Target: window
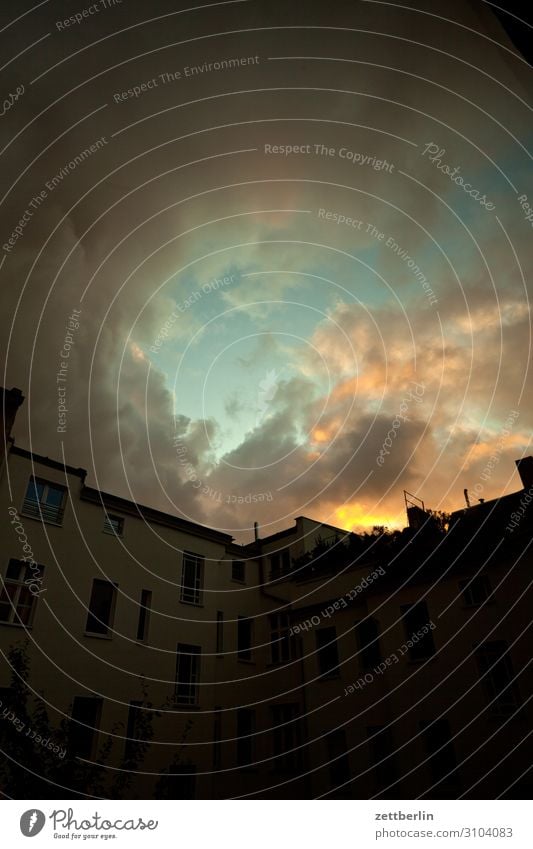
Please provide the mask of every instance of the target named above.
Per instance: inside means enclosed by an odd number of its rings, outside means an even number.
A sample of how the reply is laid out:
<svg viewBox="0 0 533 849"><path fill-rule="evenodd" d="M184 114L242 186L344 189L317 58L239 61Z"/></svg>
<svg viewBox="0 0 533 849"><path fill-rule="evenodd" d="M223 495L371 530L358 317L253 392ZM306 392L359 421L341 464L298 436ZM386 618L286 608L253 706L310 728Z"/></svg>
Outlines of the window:
<svg viewBox="0 0 533 849"><path fill-rule="evenodd" d="M379 787L387 787L393 783L398 778L398 772L391 729L384 726L377 726L367 727L367 735L369 743L370 753L370 762L374 766L376 781Z"/></svg>
<svg viewBox="0 0 533 849"><path fill-rule="evenodd" d="M44 521L56 524L62 524L66 491L65 487L37 478L31 476L21 511L23 515L36 518L40 518Z"/></svg>
<svg viewBox="0 0 533 849"><path fill-rule="evenodd" d="M270 565L270 579L275 580L289 574L291 565L290 553L289 549L285 549L279 552L276 552L269 557Z"/></svg>
<svg viewBox="0 0 533 849"><path fill-rule="evenodd" d="M185 603L196 605L201 605L202 601L202 589L204 562L203 557L194 554L189 552L184 552L183 556L182 577L180 600Z"/></svg>
<svg viewBox="0 0 533 849"><path fill-rule="evenodd" d="M479 671L482 682L491 711L494 715L507 715L513 712L520 702L518 687L513 680L514 675L513 668L506 641L496 641L484 644L476 649L476 655Z"/></svg>
<svg viewBox="0 0 533 849"><path fill-rule="evenodd" d="M255 729L255 713L254 709L242 708L237 710L237 764L240 766L250 766L253 762L253 746L254 740L253 736Z"/></svg>
<svg viewBox="0 0 533 849"><path fill-rule="evenodd" d="M184 800L195 799L196 793L196 766L189 763L184 763L172 764L167 773L162 775L157 785L155 797L159 799Z"/></svg>
<svg viewBox="0 0 533 849"><path fill-rule="evenodd" d="M349 782L351 776L349 756L347 750L345 730L341 729L330 733L326 736L327 756L327 761L329 764L330 782L330 786L332 790L338 789L336 793L329 794L330 797L343 798L349 798L351 794L351 789L349 785L345 786L341 786Z"/></svg>
<svg viewBox="0 0 533 849"><path fill-rule="evenodd" d="M317 661L320 677L323 679L339 676L339 661L335 626L316 630Z"/></svg>
<svg viewBox="0 0 533 849"><path fill-rule="evenodd" d="M0 706L5 709L7 708L10 709L14 706L15 700L15 694L13 688L9 687L0 687Z"/></svg>
<svg viewBox="0 0 533 849"><path fill-rule="evenodd" d="M68 741L68 747L69 753L89 760L93 758L96 739L100 721L103 699L95 697L82 697L76 696L73 701L71 720L69 724Z"/></svg>
<svg viewBox="0 0 533 849"><path fill-rule="evenodd" d="M103 530L105 533L112 534L122 537L123 535L124 519L118 516L106 513L104 519L104 525Z"/></svg>
<svg viewBox="0 0 533 849"><path fill-rule="evenodd" d="M400 607L404 623L406 639L410 640L425 626L429 626L430 622L428 610L426 602L421 601L414 604ZM409 656L411 660L424 660L435 654L435 648L432 633L433 632L429 631L417 639L419 640L409 649Z"/></svg>
<svg viewBox="0 0 533 849"><path fill-rule="evenodd" d="M295 657L295 640L290 636L289 617L287 613L278 613L270 616L271 638L271 660L272 664L282 664L288 662Z"/></svg>
<svg viewBox="0 0 533 849"><path fill-rule="evenodd" d="M223 654L223 647L224 625L224 616L223 612L217 610L216 631L216 654L219 655Z"/></svg>
<svg viewBox="0 0 533 849"><path fill-rule="evenodd" d="M491 597L492 591L488 577L484 575L480 575L473 578L464 580L459 583L459 587L462 592L464 604L469 607L478 606L482 604Z"/></svg>
<svg viewBox="0 0 533 849"><path fill-rule="evenodd" d="M86 632L90 634L108 635L112 624L114 613L116 598L116 584L104 580L96 579L93 582L86 625Z"/></svg>
<svg viewBox="0 0 533 849"><path fill-rule="evenodd" d="M152 598L152 591L142 589L139 609L139 613L136 640L145 642L148 638L148 634L150 614Z"/></svg>
<svg viewBox="0 0 533 849"><path fill-rule="evenodd" d="M138 743L140 727L140 713L142 706L142 701L130 701L129 705L127 722L126 737L124 749L124 757L127 761L135 758L137 743Z"/></svg>
<svg viewBox="0 0 533 849"><path fill-rule="evenodd" d="M252 637L253 623L251 618L240 616L239 615L237 625L237 656L239 660L252 661Z"/></svg>
<svg viewBox="0 0 533 849"><path fill-rule="evenodd" d="M33 621L37 599L37 594L32 593L29 587L35 577L35 572L24 562L12 559L8 563L6 575L0 593L0 622L30 627ZM39 566L41 577L44 567Z"/></svg>
<svg viewBox="0 0 533 849"><path fill-rule="evenodd" d="M375 668L381 661L381 654L379 640L379 631L377 619L369 618L356 623L355 631L359 652L359 656L361 664L365 669Z"/></svg>
<svg viewBox="0 0 533 849"><path fill-rule="evenodd" d="M221 706L215 706L214 711L213 740L213 767L215 770L219 770L221 766Z"/></svg>
<svg viewBox="0 0 533 849"><path fill-rule="evenodd" d="M420 723L426 752L430 757L428 763L432 781L437 782L445 781L450 782L456 782L458 777L456 769L457 765L455 753L448 721L442 718L430 723L426 721Z"/></svg>
<svg viewBox="0 0 533 849"><path fill-rule="evenodd" d="M197 705L199 687L201 646L199 646L179 643L177 647L176 686L176 700L178 704L185 705Z"/></svg>
<svg viewBox="0 0 533 849"><path fill-rule="evenodd" d="M245 561L232 560L232 580L242 583L245 583Z"/></svg>
<svg viewBox="0 0 533 849"><path fill-rule="evenodd" d="M301 724L297 704L283 704L272 706L273 724L272 732L273 736L273 753L274 757L273 766L276 771L293 773L299 771L302 765L302 756L301 743L302 739Z"/></svg>

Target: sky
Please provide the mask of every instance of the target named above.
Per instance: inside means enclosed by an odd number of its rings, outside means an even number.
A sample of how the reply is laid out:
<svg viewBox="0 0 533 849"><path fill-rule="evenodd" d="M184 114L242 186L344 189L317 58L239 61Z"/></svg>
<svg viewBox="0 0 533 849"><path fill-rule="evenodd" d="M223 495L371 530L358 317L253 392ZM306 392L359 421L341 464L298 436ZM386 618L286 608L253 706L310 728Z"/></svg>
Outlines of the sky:
<svg viewBox="0 0 533 849"><path fill-rule="evenodd" d="M466 487L474 501L521 488L514 460L531 453L531 316L529 303L533 190L531 183L531 87L528 67L486 5L479 2L288 4L250 0L189 6L159 0L150 6L125 0L112 6L48 2L21 7L19 21L5 9L0 20L7 64L2 71L7 104L1 117L3 165L1 279L3 385L20 387L26 398L13 431L18 445L87 469L89 484L250 540L255 520L263 536L288 526L300 514L355 531L405 525L404 489L435 510L460 509ZM59 425L59 403L67 409Z"/></svg>

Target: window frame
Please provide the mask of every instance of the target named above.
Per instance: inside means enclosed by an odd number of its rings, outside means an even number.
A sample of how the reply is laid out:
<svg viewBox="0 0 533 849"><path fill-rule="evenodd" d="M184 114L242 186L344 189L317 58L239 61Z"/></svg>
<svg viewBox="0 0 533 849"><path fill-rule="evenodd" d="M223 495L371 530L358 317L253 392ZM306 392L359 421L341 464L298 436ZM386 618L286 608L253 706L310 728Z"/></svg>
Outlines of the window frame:
<svg viewBox="0 0 533 849"><path fill-rule="evenodd" d="M221 657L224 653L224 612L217 610L216 613L216 655Z"/></svg>
<svg viewBox="0 0 533 849"><path fill-rule="evenodd" d="M340 677L340 662L338 646L337 630L335 626L330 625L322 628L317 628L315 632L316 649L318 673L318 680L323 681L337 679ZM322 669L326 656L331 652L335 653L336 664L328 669ZM326 632L333 632L335 636L323 645L319 645L320 635Z"/></svg>
<svg viewBox="0 0 533 849"><path fill-rule="evenodd" d="M188 707L197 707L199 704L199 688L201 673L201 646L191 644L179 643L178 642L176 652L175 701L177 705ZM195 658L188 661L191 673L186 681L181 681L179 677L180 673L180 662L182 658ZM180 695L179 689L181 687L188 689L189 695Z"/></svg>
<svg viewBox="0 0 533 849"><path fill-rule="evenodd" d="M92 760L95 755L100 727L103 708L103 698L96 696L82 696L74 695L72 703L72 708L70 716L68 745L69 751L79 752L72 739L72 735L85 735L87 731L91 732L90 746L85 753L77 756L87 760ZM92 702L95 706L95 722L94 726L88 725L74 717L74 709L76 702Z"/></svg>
<svg viewBox="0 0 533 849"><path fill-rule="evenodd" d="M290 620L288 612L278 612L269 615L270 635L270 644L271 664L274 666L281 666L297 658L295 638L290 633Z"/></svg>
<svg viewBox="0 0 533 849"><path fill-rule="evenodd" d="M141 700L131 700L128 706L128 710L126 730L124 746L124 760L131 760L134 756L135 746L144 741L137 734L140 719L140 715L144 702Z"/></svg>
<svg viewBox="0 0 533 849"><path fill-rule="evenodd" d="M256 722L256 711L251 708L238 708L236 712L236 765L243 768L252 768L254 763ZM243 732L241 721L246 716L249 720Z"/></svg>
<svg viewBox="0 0 533 849"><path fill-rule="evenodd" d="M488 713L495 718L503 717L507 718L520 708L522 702L507 642L503 640L495 640L486 642L475 646L475 658L478 669L479 681L483 688L487 702ZM496 691L496 683L493 678L501 662L505 669L507 680L506 685L500 689L500 696Z"/></svg>
<svg viewBox="0 0 533 849"><path fill-rule="evenodd" d="M147 643L149 634L150 619L152 604L152 590L141 589L141 597L139 605L138 619L137 624L136 641L140 643ZM143 633L140 637L141 626Z"/></svg>
<svg viewBox="0 0 533 849"><path fill-rule="evenodd" d="M246 582L246 561L242 560L238 560L232 559L231 576L231 580L236 583L245 584ZM243 574L241 578L236 573L236 564L240 567L238 571Z"/></svg>
<svg viewBox="0 0 533 849"><path fill-rule="evenodd" d="M125 521L123 517L113 514L105 512L104 515L104 524L102 532L106 534L122 538L124 534L124 525ZM113 525L113 521L118 522L118 530L115 529Z"/></svg>
<svg viewBox="0 0 533 849"><path fill-rule="evenodd" d="M248 616L238 615L237 620L237 657L238 661L250 663L253 662L253 618ZM248 630L248 639L244 647L241 646L241 628L246 626Z"/></svg>
<svg viewBox="0 0 533 849"><path fill-rule="evenodd" d="M467 608L473 608L482 606L484 604L494 603L493 592L488 575L476 575L459 581L459 589L461 593L463 601L463 606ZM480 600L475 600L476 586L482 583L486 595Z"/></svg>
<svg viewBox="0 0 533 849"><path fill-rule="evenodd" d="M272 721L272 767L274 772L285 774L294 774L301 771L303 763L303 734L302 719L298 703L281 703L271 705Z"/></svg>
<svg viewBox="0 0 533 849"><path fill-rule="evenodd" d="M214 706L213 729L213 750L212 754L213 758L213 770L217 771L221 769L221 747L222 725L222 710L221 706Z"/></svg>
<svg viewBox="0 0 533 849"><path fill-rule="evenodd" d="M199 607L203 606L203 589L205 565L205 561L203 555L199 555L189 551L184 551L182 557L182 570L180 588L180 602L189 605ZM186 569L193 563L195 571L194 578L192 585L185 585Z"/></svg>
<svg viewBox="0 0 533 849"><path fill-rule="evenodd" d="M325 740L330 787L329 798L350 798L351 792L350 780L352 777L350 758L348 750L347 739L345 730L337 728L326 735Z"/></svg>
<svg viewBox="0 0 533 849"><path fill-rule="evenodd" d="M427 602L424 600L419 600L410 604L401 605L400 609L406 640L410 640L415 633L430 622L430 617ZM429 630L420 639L420 640L408 649L408 657L411 662L425 662L436 655L436 648L432 632L433 631ZM413 629L409 630L407 623L407 616L417 608L425 609L426 616L424 617L424 621L420 620ZM431 649L422 654L421 650L423 646L427 646Z"/></svg>
<svg viewBox="0 0 533 849"><path fill-rule="evenodd" d="M2 584L0 588L0 608L6 604L8 619L0 619L0 625L4 625L27 628L31 628L34 621L38 594L31 592L29 586L34 578L29 564L16 558L10 558L6 570L5 576L2 576ZM16 579L8 576L9 571L12 566L17 566L19 571ZM29 610L27 623L23 621L18 610ZM25 598L30 598L30 603L20 603L21 596L24 592ZM9 595L8 586L15 588L14 595ZM44 574L44 567L39 564L40 575Z"/></svg>
<svg viewBox="0 0 533 849"><path fill-rule="evenodd" d="M87 616L84 632L85 636L107 639L111 639L114 626L118 589L118 583L105 579L97 578L93 578L90 597L87 607ZM89 626L91 618L101 625L102 622L91 609L91 604L96 584L109 586L112 590L111 599L109 607L109 619L105 631L91 630Z"/></svg>
<svg viewBox="0 0 533 849"><path fill-rule="evenodd" d="M363 669L369 670L373 668L382 661L382 656L380 640L379 622L375 617L369 616L362 620L356 620L354 628L356 640L358 648L359 661ZM363 639L367 638L361 634L361 630L366 629L375 628L375 634L374 639L367 641L363 644ZM374 653L377 657L371 657Z"/></svg>
<svg viewBox="0 0 533 849"><path fill-rule="evenodd" d="M392 730L389 726L383 725L375 725L366 727L370 763L373 769L377 787L382 788L394 783L399 777L398 761L396 753L394 738Z"/></svg>
<svg viewBox="0 0 533 849"><path fill-rule="evenodd" d="M420 721L419 725L421 732L422 740L427 758L427 766L429 770L432 782L444 786L457 784L459 780L458 766L453 737L448 719L444 717L440 717L433 721ZM438 732L440 728L445 729L446 733L439 736Z"/></svg>

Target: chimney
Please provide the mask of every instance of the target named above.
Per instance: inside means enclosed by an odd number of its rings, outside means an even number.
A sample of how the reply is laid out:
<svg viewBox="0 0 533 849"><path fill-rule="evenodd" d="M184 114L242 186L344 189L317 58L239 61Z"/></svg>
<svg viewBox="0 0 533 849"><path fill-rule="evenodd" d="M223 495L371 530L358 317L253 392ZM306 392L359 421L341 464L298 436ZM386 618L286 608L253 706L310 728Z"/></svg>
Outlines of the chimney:
<svg viewBox="0 0 533 849"><path fill-rule="evenodd" d="M520 475L524 490L529 490L533 489L533 456L528 456L515 461L518 471Z"/></svg>
<svg viewBox="0 0 533 849"><path fill-rule="evenodd" d="M1 427L2 431L1 435L0 454L0 466L2 466L7 452L7 444L11 437L11 432L16 416L18 409L24 401L24 397L20 389L14 388L10 390L0 387L1 405L0 418L1 416Z"/></svg>

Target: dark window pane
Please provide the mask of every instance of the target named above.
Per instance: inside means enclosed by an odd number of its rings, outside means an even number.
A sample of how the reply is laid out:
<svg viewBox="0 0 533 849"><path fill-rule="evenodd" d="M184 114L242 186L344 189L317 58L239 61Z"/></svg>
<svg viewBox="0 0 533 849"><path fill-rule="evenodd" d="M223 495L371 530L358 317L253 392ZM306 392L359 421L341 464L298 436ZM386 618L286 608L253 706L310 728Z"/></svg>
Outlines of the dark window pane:
<svg viewBox="0 0 533 849"><path fill-rule="evenodd" d="M216 770L220 769L221 763L221 706L215 706L213 733L213 768Z"/></svg>
<svg viewBox="0 0 533 849"><path fill-rule="evenodd" d="M25 578L24 571L24 566L22 562L17 560L10 560L7 570L6 577L7 579L11 579L17 581L21 581Z"/></svg>
<svg viewBox="0 0 533 849"><path fill-rule="evenodd" d="M426 602L421 601L411 605L401 607L406 637L409 640L418 635L419 631L430 624L430 620ZM424 660L435 654L435 649L432 632L428 632L419 637L417 641L409 650L409 656L411 660Z"/></svg>
<svg viewBox="0 0 533 849"><path fill-rule="evenodd" d="M125 759L129 760L135 757L137 742L139 737L140 715L142 701L131 701L129 705L124 752Z"/></svg>
<svg viewBox="0 0 533 849"><path fill-rule="evenodd" d="M377 666L381 661L381 654L379 640L379 630L377 620L369 618L356 624L356 635L361 665L367 669Z"/></svg>
<svg viewBox="0 0 533 849"><path fill-rule="evenodd" d="M398 772L396 758L394 751L393 737L391 729L383 726L372 726L367 728L367 734L369 742L370 756L370 762L374 765L376 780L379 787L387 787L393 783L398 777Z"/></svg>
<svg viewBox="0 0 533 849"><path fill-rule="evenodd" d="M216 654L223 654L223 644L224 622L224 617L223 612L217 610L216 633Z"/></svg>
<svg viewBox="0 0 533 849"><path fill-rule="evenodd" d="M329 764L330 780L330 785L332 790L338 788L335 793L328 794L328 798L349 798L351 794L351 789L349 785L344 786L349 780L351 776L349 757L347 753L346 738L345 731L341 729L328 734L326 739L327 753L327 759Z"/></svg>
<svg viewBox="0 0 533 849"><path fill-rule="evenodd" d="M448 721L444 719L439 719L432 723L424 722L420 724L423 731L424 742L427 754L430 755L429 762L431 777L433 781L440 781L444 779L451 782L457 781L456 762L455 753Z"/></svg>
<svg viewBox="0 0 533 849"><path fill-rule="evenodd" d="M274 770L281 772L295 773L300 771L302 767L302 754L301 743L302 739L301 722L297 704L282 704L272 706L273 724L272 732L273 738L273 753L275 757L273 762Z"/></svg>
<svg viewBox="0 0 533 849"><path fill-rule="evenodd" d="M245 563L242 561L232 560L232 579L236 581L244 583L245 581Z"/></svg>
<svg viewBox="0 0 533 849"><path fill-rule="evenodd" d="M252 736L255 730L255 713L253 709L243 708L237 711L237 763L241 766L246 766L251 764L253 760L253 742L254 738Z"/></svg>
<svg viewBox="0 0 533 849"><path fill-rule="evenodd" d="M513 680L514 676L513 668L506 641L494 641L482 645L475 651L480 675L487 699L490 704L490 711L497 715L507 715L515 710L520 702L518 686Z"/></svg>
<svg viewBox="0 0 533 849"><path fill-rule="evenodd" d="M148 626L152 595L151 591L145 590L141 590L141 597L139 609L139 615L137 631L137 640L144 641L148 638Z"/></svg>
<svg viewBox="0 0 533 849"><path fill-rule="evenodd" d="M179 704L188 705L198 704L198 689L201 647L187 644L178 644L177 649L176 692L176 699Z"/></svg>
<svg viewBox="0 0 533 849"><path fill-rule="evenodd" d="M91 697L74 697L72 712L72 719L69 724L68 743L69 752L81 758L89 759L93 758L93 752L96 735L99 726L103 699Z"/></svg>
<svg viewBox="0 0 533 849"><path fill-rule="evenodd" d="M238 658L242 660L252 660L252 620L246 617L239 616L237 629L238 633L238 641L237 650Z"/></svg>
<svg viewBox="0 0 533 849"><path fill-rule="evenodd" d="M317 657L319 673L321 678L336 677L339 675L339 663L336 633L336 627L330 627L317 630L316 635Z"/></svg>
<svg viewBox="0 0 533 849"><path fill-rule="evenodd" d="M116 590L115 585L110 582L96 579L93 582L86 627L87 632L98 634L107 634L111 623L111 618Z"/></svg>
<svg viewBox="0 0 533 849"><path fill-rule="evenodd" d="M270 565L270 576L271 580L275 580L280 577L281 573L281 569L280 554L276 553L269 557Z"/></svg>
<svg viewBox="0 0 533 849"><path fill-rule="evenodd" d="M158 788L156 794L156 798L178 800L185 800L194 799L196 794L196 767L191 764L180 764L172 766L168 774L162 776L158 784Z"/></svg>
<svg viewBox="0 0 533 849"><path fill-rule="evenodd" d="M48 506L55 507L61 507L63 502L64 494L64 489L55 487L51 483L47 487L45 498L45 502Z"/></svg>
<svg viewBox="0 0 533 849"><path fill-rule="evenodd" d="M42 501L44 494L44 483L38 481L32 478L29 483L27 496L37 501Z"/></svg>

